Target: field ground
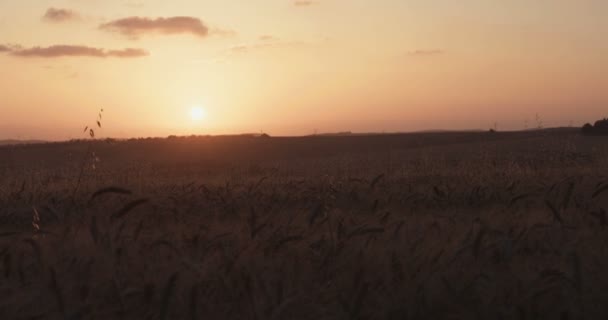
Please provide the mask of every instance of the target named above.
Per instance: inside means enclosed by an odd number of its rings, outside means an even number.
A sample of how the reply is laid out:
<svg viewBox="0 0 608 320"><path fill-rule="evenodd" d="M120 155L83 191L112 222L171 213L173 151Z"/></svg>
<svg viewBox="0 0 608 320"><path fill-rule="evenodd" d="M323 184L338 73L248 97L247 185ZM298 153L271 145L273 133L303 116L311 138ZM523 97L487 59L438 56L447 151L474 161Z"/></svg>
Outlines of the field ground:
<svg viewBox="0 0 608 320"><path fill-rule="evenodd" d="M534 132L494 133L430 133L395 135L290 138L210 137L73 142L0 147L0 309L0 319L604 319L608 318L608 219L608 138L580 136L574 129Z"/></svg>

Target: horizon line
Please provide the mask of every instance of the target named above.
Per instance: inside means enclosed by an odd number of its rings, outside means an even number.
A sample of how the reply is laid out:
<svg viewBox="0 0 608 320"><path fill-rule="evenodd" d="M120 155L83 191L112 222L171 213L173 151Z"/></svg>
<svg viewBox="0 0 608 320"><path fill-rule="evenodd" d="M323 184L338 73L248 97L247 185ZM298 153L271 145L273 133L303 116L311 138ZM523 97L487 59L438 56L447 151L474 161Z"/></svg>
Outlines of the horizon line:
<svg viewBox="0 0 608 320"><path fill-rule="evenodd" d="M559 126L555 127L518 129L507 130L483 129L464 129L460 130L454 129L429 129L413 131L376 131L360 132L350 131L328 132L322 132L303 135L273 135L267 132L254 133L250 132L227 134L190 134L159 136L137 136L117 138L118 137L110 137L88 138L84 137L80 138L54 139L26 138L28 139L12 138L0 139L0 143L5 146L11 144L7 142L13 142L17 144L57 143L67 142L92 141L101 141L108 140L123 141L143 139L158 139L181 138L204 137L260 137L264 135L273 138L293 138L316 137L335 137L358 136L393 135L397 135L433 133L514 133L543 131L561 129L580 130L580 127L572 126Z"/></svg>

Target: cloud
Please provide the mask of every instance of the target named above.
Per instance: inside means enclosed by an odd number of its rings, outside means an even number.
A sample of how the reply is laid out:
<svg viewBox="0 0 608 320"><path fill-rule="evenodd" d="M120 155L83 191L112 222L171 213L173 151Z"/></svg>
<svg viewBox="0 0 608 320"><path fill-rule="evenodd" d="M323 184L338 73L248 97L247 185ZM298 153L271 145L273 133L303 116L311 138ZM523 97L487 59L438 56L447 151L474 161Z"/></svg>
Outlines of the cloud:
<svg viewBox="0 0 608 320"><path fill-rule="evenodd" d="M292 3L296 6L299 7L305 7L315 5L319 3L317 1L307 0L296 0Z"/></svg>
<svg viewBox="0 0 608 320"><path fill-rule="evenodd" d="M229 51L233 53L245 53L249 51L250 47L251 46L245 45L236 45L238 46L234 46L230 48L229 47Z"/></svg>
<svg viewBox="0 0 608 320"><path fill-rule="evenodd" d="M42 19L49 22L54 22L56 23L69 21L74 20L79 20L80 16L74 11L65 9L49 8L44 15Z"/></svg>
<svg viewBox="0 0 608 320"><path fill-rule="evenodd" d="M207 37L210 33L210 29L200 19L192 17L147 18L134 16L116 20L103 24L99 28L102 30L117 32L131 38L135 39L144 34L151 33L168 35L179 34L191 34L200 37Z"/></svg>
<svg viewBox="0 0 608 320"><path fill-rule="evenodd" d="M272 41L277 40L279 39L271 35L263 35L259 37L258 40L263 41Z"/></svg>
<svg viewBox="0 0 608 320"><path fill-rule="evenodd" d="M148 52L142 49L130 48L119 50L107 50L100 48L72 45L54 45L47 47L41 47L23 48L19 46L10 47L6 46L0 46L6 50L0 50L0 51L8 53L13 56L27 58L31 57L46 58L75 57L85 57L106 58L110 57L123 58L134 58L148 56Z"/></svg>
<svg viewBox="0 0 608 320"><path fill-rule="evenodd" d="M11 51L11 54L15 56L26 57L44 57L49 58L67 56L79 56L100 57L104 57L106 53L102 49L83 46L57 45L47 47L36 47L24 49L20 49Z"/></svg>
<svg viewBox="0 0 608 320"><path fill-rule="evenodd" d="M109 57L127 58L131 58L144 57L150 55L148 54L150 53L143 49L133 48L125 48L127 49L117 50L112 50L108 51L106 55Z"/></svg>
<svg viewBox="0 0 608 320"><path fill-rule="evenodd" d="M444 50L437 49L434 49L430 50L420 50L410 51L406 53L409 56L433 56L442 55L446 53Z"/></svg>
<svg viewBox="0 0 608 320"><path fill-rule="evenodd" d="M255 51L263 50L282 49L294 49L317 48L321 47L330 42L330 39L325 37L312 41L307 41L285 40L272 35L262 35L253 41L248 43L242 43L228 48L225 52L227 54L243 54Z"/></svg>
<svg viewBox="0 0 608 320"><path fill-rule="evenodd" d="M233 30L229 29L216 28L212 28L211 30L210 28L210 34L213 35L221 37L225 37L228 38L233 37L237 35L237 32Z"/></svg>
<svg viewBox="0 0 608 320"><path fill-rule="evenodd" d="M231 53L237 54L241 53L245 53L256 50L265 49L288 48L294 48L312 46L312 44L300 41L282 41L274 37L270 38L260 37L258 42L247 44L242 44L231 47L227 50Z"/></svg>

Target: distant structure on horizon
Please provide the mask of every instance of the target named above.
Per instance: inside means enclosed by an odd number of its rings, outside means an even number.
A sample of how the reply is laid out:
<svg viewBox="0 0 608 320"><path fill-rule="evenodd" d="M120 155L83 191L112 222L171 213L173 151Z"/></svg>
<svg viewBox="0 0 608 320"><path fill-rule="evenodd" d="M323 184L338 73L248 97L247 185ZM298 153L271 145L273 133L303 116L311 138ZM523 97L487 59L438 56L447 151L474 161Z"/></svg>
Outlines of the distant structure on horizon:
<svg viewBox="0 0 608 320"><path fill-rule="evenodd" d="M604 118L605 119L596 121L594 125L589 124L591 123L586 123L582 128L582 133L585 135L608 135L608 119Z"/></svg>

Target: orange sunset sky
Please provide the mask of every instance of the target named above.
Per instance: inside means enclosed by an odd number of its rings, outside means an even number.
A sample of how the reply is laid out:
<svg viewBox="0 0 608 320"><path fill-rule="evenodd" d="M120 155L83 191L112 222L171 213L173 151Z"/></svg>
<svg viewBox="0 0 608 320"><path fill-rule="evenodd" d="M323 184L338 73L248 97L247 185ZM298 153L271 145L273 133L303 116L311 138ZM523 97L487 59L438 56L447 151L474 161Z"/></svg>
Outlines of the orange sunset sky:
<svg viewBox="0 0 608 320"><path fill-rule="evenodd" d="M84 126L94 123L99 108L105 108L101 137L164 136L172 134L221 134L265 131L273 135L303 135L318 132L352 131L356 132L409 131L432 129L486 129L497 123L500 130L536 127L535 114L539 115L545 126L578 125L608 116L608 1L602 0L281 0L0 0L0 139L58 139L81 138Z"/></svg>

